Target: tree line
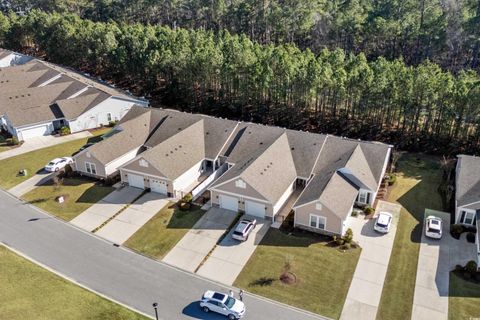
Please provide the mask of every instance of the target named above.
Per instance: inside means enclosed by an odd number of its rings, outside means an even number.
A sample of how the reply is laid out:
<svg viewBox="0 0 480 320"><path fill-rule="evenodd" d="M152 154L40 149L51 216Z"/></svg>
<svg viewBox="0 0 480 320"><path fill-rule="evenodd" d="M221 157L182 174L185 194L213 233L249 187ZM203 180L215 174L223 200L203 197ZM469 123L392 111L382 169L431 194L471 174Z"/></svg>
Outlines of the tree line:
<svg viewBox="0 0 480 320"><path fill-rule="evenodd" d="M416 66L408 66L401 58L390 61L381 57L370 62L363 54L346 53L340 49L333 50L323 49L316 55L310 49L302 50L293 44L265 45L253 41L244 35L233 35L226 31L189 30L157 25L130 24L113 22L95 22L70 14L46 13L32 9L27 15L0 14L0 45L7 48L35 54L50 61L85 71L113 82L151 100L154 106L166 105L181 109L310 131L338 134L350 137L384 141L396 144L403 149L448 153L453 152L473 153L480 151L480 79L476 71L462 70L454 74L427 60Z"/></svg>
<svg viewBox="0 0 480 320"><path fill-rule="evenodd" d="M49 12L74 13L84 18L106 22L111 19L119 22L167 25L173 28L202 29L216 31L227 30L233 34L246 34L251 40L264 44L294 43L302 49L310 48L317 55L324 47L333 50L340 47L347 53L364 53L369 60L382 56L390 60L402 57L407 64L416 65L427 59L455 72L465 68L479 69L480 65L480 0L287 0L135 0L0 0L0 8L7 10L27 11L34 8Z"/></svg>

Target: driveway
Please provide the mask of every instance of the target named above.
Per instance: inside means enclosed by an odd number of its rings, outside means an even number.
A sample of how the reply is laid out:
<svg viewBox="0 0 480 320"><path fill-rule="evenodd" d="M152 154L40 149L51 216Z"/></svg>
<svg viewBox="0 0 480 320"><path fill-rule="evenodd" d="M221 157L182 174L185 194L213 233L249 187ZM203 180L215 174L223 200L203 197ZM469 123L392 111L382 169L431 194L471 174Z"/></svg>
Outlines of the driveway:
<svg viewBox="0 0 480 320"><path fill-rule="evenodd" d="M413 320L448 319L449 272L454 269L456 264L464 265L470 260L476 260L476 244L468 243L465 238L464 233L459 241L450 236L450 214L443 212L426 209L425 216L432 215L442 218L443 222L443 235L441 240L434 240L426 237L423 231L421 240L417 270L412 317Z"/></svg>
<svg viewBox="0 0 480 320"><path fill-rule="evenodd" d="M272 222L256 218L257 220L257 225L250 235L247 241L240 242L232 238L233 228L229 233L218 245L197 272L197 274L218 282L228 285L232 285L259 244L267 232ZM252 218L254 217L243 216L247 218Z"/></svg>
<svg viewBox="0 0 480 320"><path fill-rule="evenodd" d="M375 320L383 288L385 278L394 241L396 230L401 208L400 205L383 201L379 201L376 208L377 215L381 211L386 211L392 213L394 218L390 232L387 234L382 234L375 232L373 228L375 219L370 219L366 220L362 214L357 217L352 219L351 227L353 231L354 240L358 241L362 249L361 253L347 296L340 319Z"/></svg>
<svg viewBox="0 0 480 320"><path fill-rule="evenodd" d="M11 193L11 194L17 197L21 197L23 195L36 188L36 187L44 184L54 177L55 173L50 173L46 171L42 170L41 172L36 174L30 178L12 188L7 191Z"/></svg>
<svg viewBox="0 0 480 320"><path fill-rule="evenodd" d="M211 207L197 222L177 244L164 258L162 261L174 266L190 272L195 272L201 263L214 247L220 238L225 232L234 220L236 216L235 212L215 207Z"/></svg>
<svg viewBox="0 0 480 320"><path fill-rule="evenodd" d="M70 135L57 137L53 136L43 136L31 138L26 141L20 146L0 153L0 160L6 159L12 157L32 151L71 141L83 138L91 137L93 135L87 131L84 131L76 133Z"/></svg>
<svg viewBox="0 0 480 320"><path fill-rule="evenodd" d="M162 209L169 202L169 198L157 193L150 192L144 195L129 206L117 216L96 232L96 234L116 244L121 245Z"/></svg>
<svg viewBox="0 0 480 320"><path fill-rule="evenodd" d="M114 215L140 195L143 190L129 187L125 187L114 191L73 219L69 222L89 232L94 230Z"/></svg>
<svg viewBox="0 0 480 320"><path fill-rule="evenodd" d="M154 260L132 252L122 247L117 247L106 241L103 241L94 235L83 231L40 211L33 206L24 203L0 191L0 243L4 243L70 281L83 286L108 298L140 311L154 318L153 302L159 302L160 319L209 319L209 320L226 318L205 313L198 307L198 301L204 291L208 289L226 292L230 289L237 291L238 289L219 285L195 275L181 271ZM247 293L243 297L248 309L245 319L266 320L303 320L326 319L319 316Z"/></svg>

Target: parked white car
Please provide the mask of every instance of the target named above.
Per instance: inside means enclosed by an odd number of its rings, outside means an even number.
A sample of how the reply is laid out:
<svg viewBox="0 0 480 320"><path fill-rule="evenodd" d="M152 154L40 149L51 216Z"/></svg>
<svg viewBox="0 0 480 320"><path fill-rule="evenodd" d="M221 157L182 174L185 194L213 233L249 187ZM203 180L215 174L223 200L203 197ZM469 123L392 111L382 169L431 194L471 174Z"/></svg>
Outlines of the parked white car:
<svg viewBox="0 0 480 320"><path fill-rule="evenodd" d="M374 230L381 233L388 233L390 230L393 218L392 214L391 214L387 212L380 212L377 218L374 226Z"/></svg>
<svg viewBox="0 0 480 320"><path fill-rule="evenodd" d="M254 218L253 220L247 219L242 219L238 224L233 233L232 234L232 238L241 241L246 241L251 231L255 228L256 224L256 220Z"/></svg>
<svg viewBox="0 0 480 320"><path fill-rule="evenodd" d="M49 172L57 172L65 167L66 165L71 164L73 163L73 159L70 157L64 157L62 158L56 158L52 160L45 166L45 170Z"/></svg>
<svg viewBox="0 0 480 320"><path fill-rule="evenodd" d="M204 312L215 312L227 316L229 320L234 320L241 319L245 314L246 310L245 306L243 302L228 295L210 290L209 290L204 293L200 302L200 306Z"/></svg>
<svg viewBox="0 0 480 320"><path fill-rule="evenodd" d="M437 239L441 239L442 235L442 228L443 224L442 219L434 216L429 216L426 218L425 229L425 235L430 238Z"/></svg>

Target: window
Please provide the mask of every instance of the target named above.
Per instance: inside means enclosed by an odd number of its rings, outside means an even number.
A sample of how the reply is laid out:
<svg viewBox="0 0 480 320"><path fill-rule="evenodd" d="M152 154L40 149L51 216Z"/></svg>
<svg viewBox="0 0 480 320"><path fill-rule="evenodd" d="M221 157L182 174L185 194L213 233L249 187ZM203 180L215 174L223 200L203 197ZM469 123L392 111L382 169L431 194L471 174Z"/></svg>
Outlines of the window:
<svg viewBox="0 0 480 320"><path fill-rule="evenodd" d="M145 167L148 168L149 165L147 161L143 159L141 159L139 160L139 164L141 167Z"/></svg>
<svg viewBox="0 0 480 320"><path fill-rule="evenodd" d="M85 163L86 167L86 171L91 174L97 174L96 167L96 165L92 163L87 162Z"/></svg>
<svg viewBox="0 0 480 320"><path fill-rule="evenodd" d="M475 221L475 213L471 211L461 210L461 215L460 222L464 224L466 224L473 225Z"/></svg>
<svg viewBox="0 0 480 320"><path fill-rule="evenodd" d="M112 114L111 113L107 113L107 121L111 122L112 120Z"/></svg>
<svg viewBox="0 0 480 320"><path fill-rule="evenodd" d="M310 227L321 229L323 229L324 231L326 224L326 219L325 217L311 214L310 217Z"/></svg>
<svg viewBox="0 0 480 320"><path fill-rule="evenodd" d="M240 179L235 181L235 186L239 188L245 189L246 187L246 183L242 180Z"/></svg>
<svg viewBox="0 0 480 320"><path fill-rule="evenodd" d="M357 202L365 204L369 202L369 192L368 192L364 190L360 190L357 198Z"/></svg>
<svg viewBox="0 0 480 320"><path fill-rule="evenodd" d="M322 209L322 204L319 202L317 202L315 207L317 211L318 210L321 211Z"/></svg>

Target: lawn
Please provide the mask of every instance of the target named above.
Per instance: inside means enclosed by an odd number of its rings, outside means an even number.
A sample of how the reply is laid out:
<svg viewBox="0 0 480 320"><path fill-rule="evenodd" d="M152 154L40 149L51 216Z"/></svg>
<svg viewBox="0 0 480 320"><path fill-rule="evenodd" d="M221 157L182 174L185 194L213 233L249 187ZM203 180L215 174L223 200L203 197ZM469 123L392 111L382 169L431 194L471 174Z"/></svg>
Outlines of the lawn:
<svg viewBox="0 0 480 320"><path fill-rule="evenodd" d="M103 185L95 181L89 179L79 178L65 178L61 185L55 186L52 181L44 185L38 187L22 196L23 199L52 214L67 221L71 220L114 190L114 188ZM55 199L62 194L66 200L62 203L58 203Z"/></svg>
<svg viewBox="0 0 480 320"><path fill-rule="evenodd" d="M110 130L112 128L106 128L93 131L94 137L81 139L33 151L20 155L6 159L0 161L0 188L9 189L33 176L37 172L43 168L50 160L57 157L70 156L81 147L88 142L97 142L101 136ZM28 175L26 176L17 176L18 171L22 169L27 169Z"/></svg>
<svg viewBox="0 0 480 320"><path fill-rule="evenodd" d="M450 274L449 303L449 320L478 319L480 316L480 306L479 302L480 294L480 284L467 281L461 278L452 271Z"/></svg>
<svg viewBox="0 0 480 320"><path fill-rule="evenodd" d="M4 247L0 245L0 318L12 320L28 319L47 320L80 319L133 320L146 318L71 283L48 271L15 254Z"/></svg>
<svg viewBox="0 0 480 320"><path fill-rule="evenodd" d="M124 245L145 255L161 260L194 225L203 215L205 211L194 205L190 211L180 211L172 201L162 209L146 224L129 239Z"/></svg>
<svg viewBox="0 0 480 320"><path fill-rule="evenodd" d="M424 212L426 208L437 210L442 210L442 199L437 189L441 181L442 172L439 162L439 158L416 154L404 154L397 164L398 174L397 182L389 195L389 201L400 203L402 207L394 244L391 256L377 316L380 320L411 319L414 291Z"/></svg>
<svg viewBox="0 0 480 320"><path fill-rule="evenodd" d="M357 249L348 250L344 253L337 248L328 246L327 238L295 230L291 235L276 229L270 229L236 280L234 285L253 293L258 294L297 307L336 319L339 318L361 250ZM297 277L297 283L288 285L278 280L287 261L291 263L291 270Z"/></svg>

